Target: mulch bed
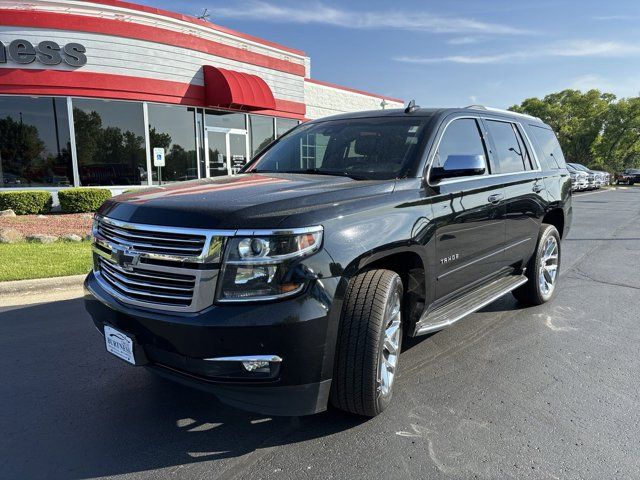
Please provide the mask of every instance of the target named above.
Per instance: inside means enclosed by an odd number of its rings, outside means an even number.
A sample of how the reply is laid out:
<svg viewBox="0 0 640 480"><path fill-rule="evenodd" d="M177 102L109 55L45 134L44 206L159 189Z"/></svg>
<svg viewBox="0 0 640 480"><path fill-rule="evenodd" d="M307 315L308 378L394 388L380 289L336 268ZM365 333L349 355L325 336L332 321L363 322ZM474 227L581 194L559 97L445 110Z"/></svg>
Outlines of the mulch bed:
<svg viewBox="0 0 640 480"><path fill-rule="evenodd" d="M92 220L87 214L49 214L40 219L37 215L25 215L13 217L0 217L0 228L11 228L16 230L25 236L29 235L42 234L61 236L67 234L74 234L82 236L83 238L91 232Z"/></svg>

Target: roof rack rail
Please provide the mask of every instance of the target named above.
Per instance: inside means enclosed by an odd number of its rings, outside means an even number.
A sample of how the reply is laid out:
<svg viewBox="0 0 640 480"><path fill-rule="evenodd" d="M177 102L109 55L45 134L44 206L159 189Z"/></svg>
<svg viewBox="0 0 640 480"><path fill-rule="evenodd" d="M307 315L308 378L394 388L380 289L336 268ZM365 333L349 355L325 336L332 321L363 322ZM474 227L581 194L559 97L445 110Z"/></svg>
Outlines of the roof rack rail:
<svg viewBox="0 0 640 480"><path fill-rule="evenodd" d="M489 111L499 113L503 113L511 115L519 116L540 121L543 121L538 117L527 114L512 111L508 110L485 106L484 105L474 104L463 108L468 109L472 109Z"/></svg>

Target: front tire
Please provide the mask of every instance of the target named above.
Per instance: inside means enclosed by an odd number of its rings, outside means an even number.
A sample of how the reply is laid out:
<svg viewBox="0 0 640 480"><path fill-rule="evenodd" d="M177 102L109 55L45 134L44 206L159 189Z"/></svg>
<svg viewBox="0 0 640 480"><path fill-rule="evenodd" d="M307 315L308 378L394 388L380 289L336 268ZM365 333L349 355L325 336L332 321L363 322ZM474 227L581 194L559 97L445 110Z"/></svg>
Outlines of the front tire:
<svg viewBox="0 0 640 480"><path fill-rule="evenodd" d="M393 271L378 269L360 273L351 280L348 287L338 334L331 394L331 403L339 409L355 414L372 417L381 413L391 402L394 381L397 370L402 338L402 304L403 286L400 277Z"/></svg>
<svg viewBox="0 0 640 480"><path fill-rule="evenodd" d="M540 305L547 302L553 298L556 292L561 256L560 236L558 231L555 226L548 224L542 224L539 233L537 247L527 267L526 275L529 279L526 283L512 292L515 298L522 303L529 305Z"/></svg>

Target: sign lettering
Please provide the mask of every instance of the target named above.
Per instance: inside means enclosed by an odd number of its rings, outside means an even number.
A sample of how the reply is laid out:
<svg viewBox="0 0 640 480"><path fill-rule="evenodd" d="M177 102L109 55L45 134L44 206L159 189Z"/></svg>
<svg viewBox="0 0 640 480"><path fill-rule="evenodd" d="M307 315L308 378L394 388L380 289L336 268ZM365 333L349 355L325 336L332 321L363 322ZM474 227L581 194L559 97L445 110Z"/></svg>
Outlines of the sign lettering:
<svg viewBox="0 0 640 480"><path fill-rule="evenodd" d="M4 43L0 42L0 63L6 63L11 60L19 64L30 64L36 61L49 66L58 65L63 62L73 67L79 67L84 66L87 62L86 49L82 44L76 43L68 43L62 47L56 42L47 40L39 43L35 46L29 40L19 39L14 40L6 47Z"/></svg>

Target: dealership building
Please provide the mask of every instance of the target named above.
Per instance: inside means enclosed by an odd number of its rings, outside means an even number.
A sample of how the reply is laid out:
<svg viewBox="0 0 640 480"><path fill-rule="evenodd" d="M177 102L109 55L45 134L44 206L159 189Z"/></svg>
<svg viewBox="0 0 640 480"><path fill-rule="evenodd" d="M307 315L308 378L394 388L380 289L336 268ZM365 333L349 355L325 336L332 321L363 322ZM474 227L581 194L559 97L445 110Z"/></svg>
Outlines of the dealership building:
<svg viewBox="0 0 640 480"><path fill-rule="evenodd" d="M115 0L83 1L32 0L22 3L0 0L0 190L32 188L52 190L73 186L107 186L115 192L138 186L233 174L264 146L302 121L343 112L400 107L403 101L311 79L311 60L303 52L181 14ZM156 166L155 153L164 153L164 166Z"/></svg>

